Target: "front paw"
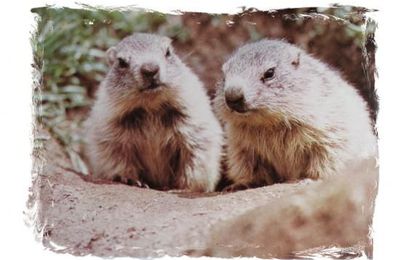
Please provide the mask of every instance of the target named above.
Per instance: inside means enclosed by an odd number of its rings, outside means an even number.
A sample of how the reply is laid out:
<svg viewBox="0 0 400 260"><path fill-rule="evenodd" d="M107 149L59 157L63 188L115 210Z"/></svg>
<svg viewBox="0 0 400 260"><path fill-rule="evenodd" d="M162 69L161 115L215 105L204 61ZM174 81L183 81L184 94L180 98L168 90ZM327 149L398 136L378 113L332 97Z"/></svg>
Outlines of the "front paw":
<svg viewBox="0 0 400 260"><path fill-rule="evenodd" d="M113 182L125 184L130 186L134 186L142 188L149 188L149 186L145 183L144 182L134 178L119 176L121 175L115 175L113 178Z"/></svg>
<svg viewBox="0 0 400 260"><path fill-rule="evenodd" d="M250 185L239 183L235 183L237 184L232 184L226 187L221 191L224 193L234 192L236 191L245 190L251 188Z"/></svg>

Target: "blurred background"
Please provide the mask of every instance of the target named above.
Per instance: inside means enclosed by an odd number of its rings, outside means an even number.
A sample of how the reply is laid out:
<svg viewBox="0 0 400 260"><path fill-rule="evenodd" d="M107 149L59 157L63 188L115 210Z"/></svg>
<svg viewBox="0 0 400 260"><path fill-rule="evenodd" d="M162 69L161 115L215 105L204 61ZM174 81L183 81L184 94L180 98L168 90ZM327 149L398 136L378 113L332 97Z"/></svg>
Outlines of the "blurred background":
<svg viewBox="0 0 400 260"><path fill-rule="evenodd" d="M104 58L106 50L117 43L124 37L135 32L149 32L164 35L173 39L173 44L178 54L194 71L206 85L209 95L213 98L216 83L221 77L221 66L230 54L238 47L249 41L255 41L265 37L283 39L295 44L339 70L345 78L358 89L367 102L371 110L371 117L375 122L378 106L374 86L376 45L374 41L374 33L377 27L374 21L366 17L367 9L347 6L334 6L330 8L315 8L287 9L268 12L246 9L237 15L194 13L185 13L178 15L170 15L154 12L145 12L141 10L102 10L96 9L40 8L32 9L37 21L37 26L32 34L32 45L34 57L34 81L33 100L35 112L35 122L48 131L64 147L76 170L80 172L87 172L79 153L82 141L80 132L82 124L91 106L96 89L108 69ZM36 136L34 142L35 147L42 147L40 136Z"/></svg>

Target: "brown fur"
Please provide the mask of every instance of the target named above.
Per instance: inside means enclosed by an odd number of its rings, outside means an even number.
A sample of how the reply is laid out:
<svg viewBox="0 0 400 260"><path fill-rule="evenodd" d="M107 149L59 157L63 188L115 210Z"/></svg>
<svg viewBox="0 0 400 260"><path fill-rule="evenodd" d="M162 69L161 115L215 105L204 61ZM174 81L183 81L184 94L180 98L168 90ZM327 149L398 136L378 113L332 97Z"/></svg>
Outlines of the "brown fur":
<svg viewBox="0 0 400 260"><path fill-rule="evenodd" d="M274 183L294 180L306 177L317 179L320 172L329 172L334 171L334 168L327 168L332 165L329 160L328 150L340 144L329 142L324 134L311 127L298 122L288 122L274 125L264 128L244 124L240 124L228 130L229 132L227 140L229 144L227 153L231 156L228 157L229 177L241 185L245 183L251 187L261 186L265 184L269 185Z"/></svg>
<svg viewBox="0 0 400 260"><path fill-rule="evenodd" d="M228 189L268 185L278 182L290 181L306 178L318 179L342 171L347 162L362 160L376 156L376 137L373 133L367 106L354 87L349 84L335 71L298 48L283 41L265 40L245 45L237 50L223 66L224 82L218 88L215 104L218 113L225 125L227 140L227 152L228 176L234 184Z"/></svg>
<svg viewBox="0 0 400 260"><path fill-rule="evenodd" d="M130 185L148 186L159 190L174 189L188 189L198 191L213 191L219 178L219 169L222 141L222 130L211 110L210 102L200 81L181 61L174 53L169 38L148 34L136 34L126 38L108 51L109 60L111 67L109 72L99 88L96 100L86 124L87 134L86 152L94 179L117 180ZM141 70L145 63L159 68L156 88L148 88L148 82Z"/></svg>
<svg viewBox="0 0 400 260"><path fill-rule="evenodd" d="M158 110L152 111L148 111L144 108L138 108L121 117L116 119L104 133L108 138L99 141L99 149L101 149L104 157L116 157L109 166L110 170L121 167L125 171L130 173L124 177L142 181L154 188L160 189L173 188L183 188L186 183L184 172L186 164L190 164L192 157L191 148L187 146L183 136L170 125L175 124L184 124L184 114L175 120L181 122L173 122L172 115L165 115L171 112L162 107ZM150 157L154 160L150 160L144 157ZM164 139L168 137L168 142ZM168 120L164 119L168 116Z"/></svg>

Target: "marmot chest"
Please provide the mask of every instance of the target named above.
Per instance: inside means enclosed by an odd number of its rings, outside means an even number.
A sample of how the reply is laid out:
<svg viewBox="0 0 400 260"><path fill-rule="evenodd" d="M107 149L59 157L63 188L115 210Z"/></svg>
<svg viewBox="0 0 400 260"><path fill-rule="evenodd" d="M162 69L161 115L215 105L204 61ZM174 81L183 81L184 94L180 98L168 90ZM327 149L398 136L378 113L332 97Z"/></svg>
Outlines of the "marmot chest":
<svg viewBox="0 0 400 260"><path fill-rule="evenodd" d="M184 177L185 169L191 160L192 154L188 148L187 141L179 130L185 123L187 116L179 110L172 106L166 107L158 111L148 111L143 108L137 108L127 114L120 120L119 125L127 145L133 152L128 156L133 156L141 178L152 187L160 188L167 187L179 188L179 185Z"/></svg>
<svg viewBox="0 0 400 260"><path fill-rule="evenodd" d="M243 140L249 140L246 143L247 149L251 149L267 166L275 171L282 181L301 178L309 175L310 167L316 161L322 161L326 156L326 148L324 144L323 138L309 129L302 128L293 126L292 128L288 129L284 128L278 129L272 131L268 130L264 132L251 131L247 132L248 138L243 138Z"/></svg>

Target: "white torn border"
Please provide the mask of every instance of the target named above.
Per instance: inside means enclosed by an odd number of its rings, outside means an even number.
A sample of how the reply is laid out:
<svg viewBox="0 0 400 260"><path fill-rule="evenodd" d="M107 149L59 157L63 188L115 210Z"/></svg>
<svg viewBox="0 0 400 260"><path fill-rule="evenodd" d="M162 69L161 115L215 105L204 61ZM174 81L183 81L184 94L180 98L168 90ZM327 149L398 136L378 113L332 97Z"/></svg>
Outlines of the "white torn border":
<svg viewBox="0 0 400 260"><path fill-rule="evenodd" d="M31 104L32 69L30 65L32 61L31 48L29 39L35 23L30 8L48 5L63 7L81 8L81 4L97 7L134 7L170 13L178 11L189 11L219 13L236 13L241 11L241 6L254 7L261 10L306 7L329 7L331 3L360 6L381 11L367 15L379 23L375 39L378 46L376 59L379 76L376 85L380 99L380 108L377 125L380 136L380 183L374 221L374 259L397 259L399 254L398 243L400 231L399 224L399 179L400 173L398 162L400 144L399 140L400 102L399 92L400 84L398 79L400 58L398 52L399 17L397 13L400 9L384 0L367 0L337 1L278 0L274 1L260 0L204 0L200 1L168 0L103 0L69 1L45 1L41 0L21 1L13 0L2 3L2 13L0 17L2 26L1 51L2 88L0 114L2 121L0 139L1 147L0 154L3 178L1 192L1 248L0 255L2 259L76 259L74 256L44 251L39 243L34 241L31 229L24 226L22 214L28 197L28 187L32 187L30 177L32 141L31 128L32 117ZM88 256L83 259L102 259L97 257ZM187 256L180 259L189 259Z"/></svg>

